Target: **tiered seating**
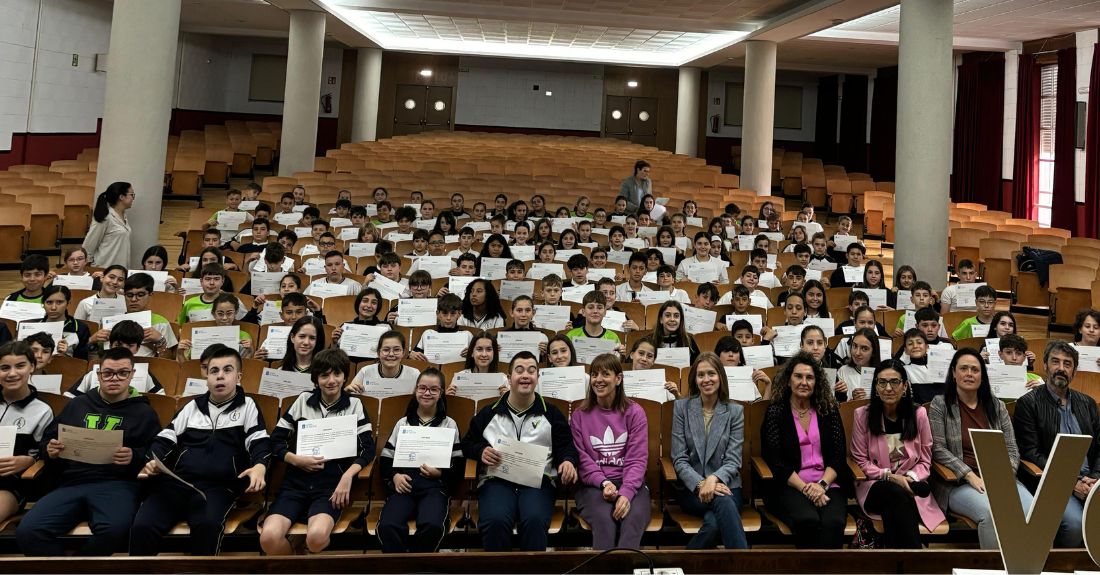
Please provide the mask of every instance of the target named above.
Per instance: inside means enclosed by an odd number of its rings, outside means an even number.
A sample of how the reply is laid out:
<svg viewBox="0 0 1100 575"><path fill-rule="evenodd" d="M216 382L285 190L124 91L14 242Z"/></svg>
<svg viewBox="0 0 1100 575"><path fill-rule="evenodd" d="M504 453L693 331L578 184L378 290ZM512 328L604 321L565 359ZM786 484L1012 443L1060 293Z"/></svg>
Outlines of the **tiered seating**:
<svg viewBox="0 0 1100 575"><path fill-rule="evenodd" d="M196 201L202 206L201 187L229 187L229 176L253 177L255 167L272 169L277 158L277 146L281 129L278 123L229 121L224 125L207 125L203 131L184 131L178 136L170 136L165 168L167 199L183 199Z"/></svg>

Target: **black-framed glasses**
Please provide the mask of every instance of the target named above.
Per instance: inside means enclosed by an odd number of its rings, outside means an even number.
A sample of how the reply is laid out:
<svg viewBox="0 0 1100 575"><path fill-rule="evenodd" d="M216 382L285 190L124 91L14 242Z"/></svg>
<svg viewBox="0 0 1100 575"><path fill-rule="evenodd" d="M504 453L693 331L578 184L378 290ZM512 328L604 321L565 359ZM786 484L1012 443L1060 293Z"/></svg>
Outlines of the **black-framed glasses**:
<svg viewBox="0 0 1100 575"><path fill-rule="evenodd" d="M883 389L888 388L901 387L905 382L900 379L879 379L875 382L877 387Z"/></svg>

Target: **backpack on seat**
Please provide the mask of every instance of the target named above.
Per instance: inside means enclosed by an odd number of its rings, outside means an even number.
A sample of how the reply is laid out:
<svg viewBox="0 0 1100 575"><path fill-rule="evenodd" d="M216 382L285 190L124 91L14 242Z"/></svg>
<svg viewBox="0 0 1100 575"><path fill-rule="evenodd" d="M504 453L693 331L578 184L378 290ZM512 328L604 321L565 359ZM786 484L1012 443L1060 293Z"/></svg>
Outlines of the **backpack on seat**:
<svg viewBox="0 0 1100 575"><path fill-rule="evenodd" d="M1017 269L1021 272L1036 272L1041 286L1046 286L1049 279L1049 266L1063 263L1062 255L1059 252L1051 250L1035 248L1024 246L1019 254L1017 254Z"/></svg>

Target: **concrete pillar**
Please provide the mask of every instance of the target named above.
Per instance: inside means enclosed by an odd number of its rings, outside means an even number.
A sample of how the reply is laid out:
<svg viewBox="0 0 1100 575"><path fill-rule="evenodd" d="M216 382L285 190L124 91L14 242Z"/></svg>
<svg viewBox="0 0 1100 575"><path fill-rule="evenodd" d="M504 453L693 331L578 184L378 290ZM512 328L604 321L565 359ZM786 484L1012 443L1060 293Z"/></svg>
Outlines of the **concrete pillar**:
<svg viewBox="0 0 1100 575"><path fill-rule="evenodd" d="M358 53L352 133L352 141L375 141L377 137L377 128L382 61L382 50L377 48L359 48Z"/></svg>
<svg viewBox="0 0 1100 575"><path fill-rule="evenodd" d="M181 7L181 0L115 0L112 17L108 67L96 185L99 194L115 181L130 181L137 196L126 217L132 229L130 266L134 267L148 247L159 243L162 191L172 99Z"/></svg>
<svg viewBox="0 0 1100 575"><path fill-rule="evenodd" d="M935 290L946 284L948 219L952 130L953 84L952 45L953 0L901 0L897 118L896 173L896 225L894 266L908 264L915 268L919 279L928 281Z"/></svg>
<svg viewBox="0 0 1100 575"><path fill-rule="evenodd" d="M325 32L326 13L306 10L290 10L289 41L280 151L279 176L289 176L298 171L312 171L315 158L322 66Z"/></svg>
<svg viewBox="0 0 1100 575"><path fill-rule="evenodd" d="M746 67L744 87L741 152L742 162L740 181L741 188L754 190L758 195L771 195L773 143L774 105L776 65L776 43L771 41L748 41L746 45Z"/></svg>
<svg viewBox="0 0 1100 575"><path fill-rule="evenodd" d="M700 68L680 67L679 72L677 106L675 153L693 156L698 156L699 112L699 96L701 72Z"/></svg>

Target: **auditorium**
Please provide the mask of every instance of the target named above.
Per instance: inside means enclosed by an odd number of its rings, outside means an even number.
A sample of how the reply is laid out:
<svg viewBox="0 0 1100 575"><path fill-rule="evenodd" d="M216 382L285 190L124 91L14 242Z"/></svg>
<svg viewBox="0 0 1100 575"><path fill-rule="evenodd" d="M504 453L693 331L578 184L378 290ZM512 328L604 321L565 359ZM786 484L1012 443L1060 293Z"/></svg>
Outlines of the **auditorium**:
<svg viewBox="0 0 1100 575"><path fill-rule="evenodd" d="M0 33L0 569L7 573L937 573L1074 573L1100 570L1100 456L1100 0L1 0Z"/></svg>

